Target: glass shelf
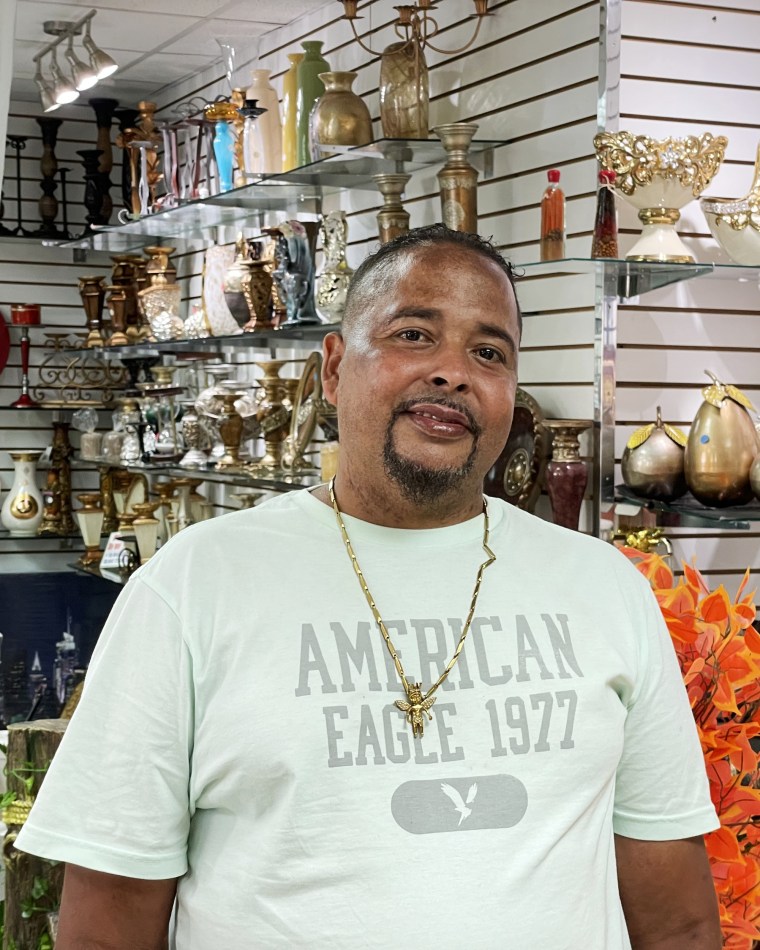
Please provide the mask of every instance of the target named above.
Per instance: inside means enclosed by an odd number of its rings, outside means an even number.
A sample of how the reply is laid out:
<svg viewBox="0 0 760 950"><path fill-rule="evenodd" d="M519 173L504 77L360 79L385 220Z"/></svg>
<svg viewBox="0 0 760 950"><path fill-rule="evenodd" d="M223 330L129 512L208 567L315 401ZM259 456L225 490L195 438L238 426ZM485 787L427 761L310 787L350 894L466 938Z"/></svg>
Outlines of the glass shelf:
<svg viewBox="0 0 760 950"><path fill-rule="evenodd" d="M514 265L518 274L523 270L522 279L539 278L572 275L592 275L603 283L605 295L612 296L625 300L671 284L696 278L749 282L760 285L760 267L753 266L704 263L693 263L642 262L610 259L566 258L560 260Z"/></svg>
<svg viewBox="0 0 760 950"><path fill-rule="evenodd" d="M286 492L298 489L315 487L322 482L318 473L291 475L283 471L271 477L260 477L241 472L218 470L212 466L201 468L185 468L173 463L118 464L105 459L96 460L80 460L77 468L95 468L105 466L114 469L154 476L166 476L170 478L188 478L248 488L257 488L265 491Z"/></svg>
<svg viewBox="0 0 760 950"><path fill-rule="evenodd" d="M663 502L642 498L636 495L624 485L617 485L615 491L615 501L634 505L648 510L676 514L682 518L681 526L697 526L724 529L748 530L752 522L760 522L760 501L753 501L747 505L722 508L713 508L702 505L689 493L672 502Z"/></svg>
<svg viewBox="0 0 760 950"><path fill-rule="evenodd" d="M266 330L199 339L188 339L160 342L147 342L118 346L66 350L66 354L72 356L95 356L105 361L155 357L165 353L217 353L226 347L253 348L272 348L300 342L311 345L318 344L327 333L340 329L340 324L321 324L271 330Z"/></svg>
<svg viewBox="0 0 760 950"><path fill-rule="evenodd" d="M130 575L121 575L116 572L109 571L103 572L97 567L86 567L76 562L72 562L68 564L69 568L80 574L87 575L122 586L126 585Z"/></svg>
<svg viewBox="0 0 760 950"><path fill-rule="evenodd" d="M176 243L209 238L208 229L233 225L254 227L251 216L257 212L275 211L319 213L322 199L345 190L377 191L373 176L379 174L411 173L445 161L446 153L439 139L382 139L368 145L353 147L333 147L330 154L310 164L285 172L264 176L249 184L224 193L186 202L179 206L166 209L119 226L104 227L71 241L51 242L64 247L123 252L138 249L158 238ZM486 178L491 173L493 149L506 143L494 140L476 140L471 143L469 153L472 163L483 170Z"/></svg>
<svg viewBox="0 0 760 950"><path fill-rule="evenodd" d="M8 529L2 528L0 531L0 540L11 540L15 542L23 542L27 541L38 542L63 542L65 547L70 548L73 542L78 542L81 547L82 543L82 536L78 533L67 535L40 535L38 534L25 536L19 535L12 535Z"/></svg>

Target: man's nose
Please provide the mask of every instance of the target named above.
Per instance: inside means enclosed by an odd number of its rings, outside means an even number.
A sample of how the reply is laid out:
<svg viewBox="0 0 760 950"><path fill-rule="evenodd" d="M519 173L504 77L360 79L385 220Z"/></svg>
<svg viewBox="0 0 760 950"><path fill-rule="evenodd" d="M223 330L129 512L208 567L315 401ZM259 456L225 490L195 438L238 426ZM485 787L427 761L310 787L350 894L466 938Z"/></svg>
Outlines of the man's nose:
<svg viewBox="0 0 760 950"><path fill-rule="evenodd" d="M471 385L469 354L457 347L447 347L438 352L435 359L431 365L428 378L431 383L438 388L453 392L465 392L469 390Z"/></svg>

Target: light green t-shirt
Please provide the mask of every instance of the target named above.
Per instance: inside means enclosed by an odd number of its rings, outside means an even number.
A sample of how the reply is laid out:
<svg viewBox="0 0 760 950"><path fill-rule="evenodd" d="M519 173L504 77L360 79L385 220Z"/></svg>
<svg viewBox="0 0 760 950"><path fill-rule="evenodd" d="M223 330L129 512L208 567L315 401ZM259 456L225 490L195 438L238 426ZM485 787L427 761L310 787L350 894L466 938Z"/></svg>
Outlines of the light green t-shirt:
<svg viewBox="0 0 760 950"><path fill-rule="evenodd" d="M440 689L422 739L413 739L404 715L393 703L404 692L346 553L332 510L305 491L183 531L129 581L99 640L80 704L17 845L30 852L116 874L151 879L180 877L175 938L177 950L294 950L387 950L402 945L450 950L629 948L617 887L613 834L657 840L695 836L717 827L694 725L668 634L648 585L619 552L595 539L561 529L496 500L489 501L495 562L485 573L475 617L458 664ZM345 518L359 561L409 677L427 686L437 678L456 647L482 555L482 517L436 530L399 530Z"/></svg>

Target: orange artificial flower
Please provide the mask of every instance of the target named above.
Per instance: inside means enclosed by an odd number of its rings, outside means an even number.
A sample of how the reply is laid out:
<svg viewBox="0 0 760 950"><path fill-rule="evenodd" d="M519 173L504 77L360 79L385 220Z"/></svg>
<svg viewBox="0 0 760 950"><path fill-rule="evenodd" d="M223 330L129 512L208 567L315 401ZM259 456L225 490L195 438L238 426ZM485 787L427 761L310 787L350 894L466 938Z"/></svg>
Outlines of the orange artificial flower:
<svg viewBox="0 0 760 950"><path fill-rule="evenodd" d="M622 551L651 583L676 651L703 749L712 799L722 825L717 831L704 836L719 902L724 945L729 950L751 950L760 939L760 768L750 741L760 735L760 633L752 626L757 616L754 593L744 594L750 577L747 570L733 601L722 585L712 592L700 572L684 562L682 578L677 579L663 558L623 546Z"/></svg>

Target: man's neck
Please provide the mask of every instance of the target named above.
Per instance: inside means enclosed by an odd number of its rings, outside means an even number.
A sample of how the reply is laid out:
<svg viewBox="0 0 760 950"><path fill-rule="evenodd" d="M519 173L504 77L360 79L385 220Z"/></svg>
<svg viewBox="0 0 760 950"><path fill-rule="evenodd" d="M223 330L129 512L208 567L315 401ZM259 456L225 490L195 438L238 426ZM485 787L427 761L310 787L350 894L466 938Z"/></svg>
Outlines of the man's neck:
<svg viewBox="0 0 760 950"><path fill-rule="evenodd" d="M444 527L460 523L475 517L483 512L483 496L479 488L473 490L471 486L461 485L461 489L436 500L435 504L427 506L410 501L393 482L387 481L380 486L353 479L348 471L338 470L335 481L335 497L341 513L375 524L393 528L424 529ZM332 506L327 486L321 486L312 493L323 503Z"/></svg>

